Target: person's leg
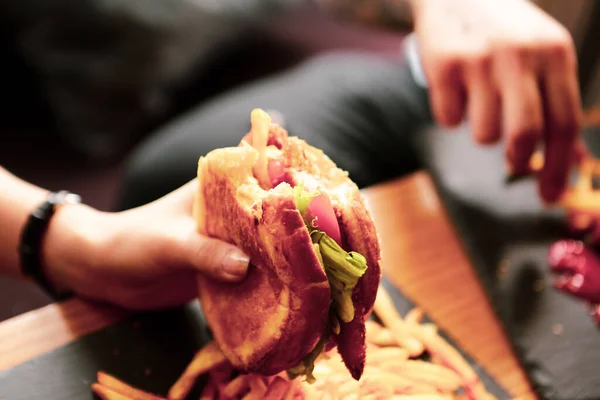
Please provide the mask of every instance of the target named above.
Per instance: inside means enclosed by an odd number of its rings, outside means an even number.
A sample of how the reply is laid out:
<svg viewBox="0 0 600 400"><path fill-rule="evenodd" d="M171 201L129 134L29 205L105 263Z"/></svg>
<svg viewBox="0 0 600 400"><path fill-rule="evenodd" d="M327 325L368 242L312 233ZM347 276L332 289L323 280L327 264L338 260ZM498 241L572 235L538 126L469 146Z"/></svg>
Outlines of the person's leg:
<svg viewBox="0 0 600 400"><path fill-rule="evenodd" d="M414 170L417 166L416 158L409 143L408 135L430 120L430 114L426 92L415 84L406 65L366 54L333 54L313 59L291 70L232 91L213 100L188 113L150 137L133 155L128 165L119 209L126 209L153 201L195 177L198 158L216 148L237 145L249 128L250 111L254 108L273 109L283 113L286 128L290 134L303 138L310 144L321 149L361 187L387 180Z"/></svg>

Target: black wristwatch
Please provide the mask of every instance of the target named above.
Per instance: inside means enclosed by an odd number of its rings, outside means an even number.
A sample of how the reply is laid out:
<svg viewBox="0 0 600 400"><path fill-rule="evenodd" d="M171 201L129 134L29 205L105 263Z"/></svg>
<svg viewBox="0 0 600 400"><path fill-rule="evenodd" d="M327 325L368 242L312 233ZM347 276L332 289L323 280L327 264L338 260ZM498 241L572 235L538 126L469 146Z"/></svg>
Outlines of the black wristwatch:
<svg viewBox="0 0 600 400"><path fill-rule="evenodd" d="M40 287L44 291L55 300L62 300L69 297L72 293L59 293L48 281L44 273L42 262L42 242L52 216L54 215L57 206L63 204L76 204L81 203L81 198L77 195L64 190L52 193L48 197L29 217L23 228L21 234L19 250L21 273L25 276L33 279Z"/></svg>

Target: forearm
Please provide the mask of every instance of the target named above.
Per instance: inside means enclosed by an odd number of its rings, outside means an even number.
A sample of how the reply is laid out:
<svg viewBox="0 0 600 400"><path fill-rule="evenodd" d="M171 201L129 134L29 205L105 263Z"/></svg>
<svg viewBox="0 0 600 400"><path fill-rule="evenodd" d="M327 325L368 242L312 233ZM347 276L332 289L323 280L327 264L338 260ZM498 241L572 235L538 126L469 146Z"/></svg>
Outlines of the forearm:
<svg viewBox="0 0 600 400"><path fill-rule="evenodd" d="M16 177L8 172L4 168L0 167L0 274L19 275L19 262L18 249L21 230L29 215L40 203L44 201L49 192L26 182Z"/></svg>
<svg viewBox="0 0 600 400"><path fill-rule="evenodd" d="M319 5L329 12L344 19L363 24L400 30L407 30L412 29L413 19L412 17L411 4L417 0L316 0Z"/></svg>

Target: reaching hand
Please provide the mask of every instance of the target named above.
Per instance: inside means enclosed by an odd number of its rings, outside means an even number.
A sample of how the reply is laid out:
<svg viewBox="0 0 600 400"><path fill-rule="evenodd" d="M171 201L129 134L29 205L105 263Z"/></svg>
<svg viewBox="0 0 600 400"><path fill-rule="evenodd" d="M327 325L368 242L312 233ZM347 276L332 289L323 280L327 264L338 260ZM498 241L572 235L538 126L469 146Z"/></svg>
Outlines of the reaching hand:
<svg viewBox="0 0 600 400"><path fill-rule="evenodd" d="M527 173L529 157L540 142L545 144L545 165L540 175L540 188L543 199L549 202L556 201L565 188L575 142L580 130L581 112L574 45L568 32L557 22L526 0L414 0L416 33L422 54L423 66L429 85L433 113L439 123L448 126L457 125L467 113L475 141L484 144L494 143L504 136L508 166L514 174Z"/></svg>
<svg viewBox="0 0 600 400"><path fill-rule="evenodd" d="M120 213L102 213L85 206L66 206L58 211L51 222L44 246L44 254L46 273L57 286L69 289L84 297L109 302L129 309L142 310L169 307L182 304L196 297L196 277L199 272L226 281L236 281L242 279L245 275L249 260L239 249L229 244L197 234L192 216L193 195L196 188L196 181L192 181L174 192L150 204Z"/></svg>
<svg viewBox="0 0 600 400"><path fill-rule="evenodd" d="M559 290L589 302L595 305L600 304L600 260L594 251L587 247L583 242L572 240L561 240L552 244L548 252L548 259L551 270L556 276L555 285Z"/></svg>

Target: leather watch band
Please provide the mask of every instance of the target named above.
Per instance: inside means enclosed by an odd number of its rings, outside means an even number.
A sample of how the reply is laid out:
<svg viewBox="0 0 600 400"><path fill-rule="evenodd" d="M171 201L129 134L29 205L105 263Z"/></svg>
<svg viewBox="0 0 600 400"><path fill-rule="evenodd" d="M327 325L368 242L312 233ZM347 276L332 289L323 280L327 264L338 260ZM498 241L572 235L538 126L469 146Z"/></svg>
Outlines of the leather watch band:
<svg viewBox="0 0 600 400"><path fill-rule="evenodd" d="M44 272L42 257L42 243L50 221L55 212L57 205L64 204L76 204L81 202L81 197L65 190L51 193L45 201L33 212L30 215L22 230L20 241L19 251L21 271L24 276L31 278L50 296L56 300L62 300L70 296L72 293L59 293L49 282Z"/></svg>

